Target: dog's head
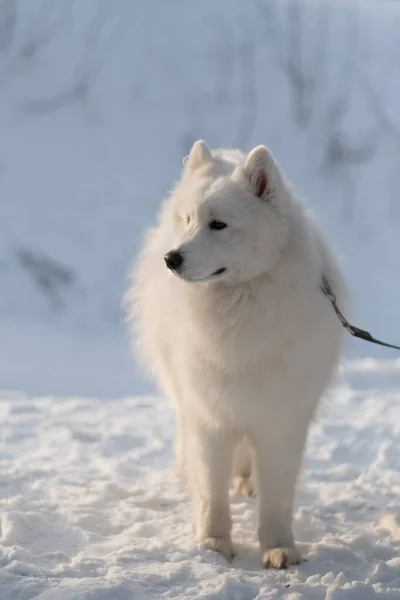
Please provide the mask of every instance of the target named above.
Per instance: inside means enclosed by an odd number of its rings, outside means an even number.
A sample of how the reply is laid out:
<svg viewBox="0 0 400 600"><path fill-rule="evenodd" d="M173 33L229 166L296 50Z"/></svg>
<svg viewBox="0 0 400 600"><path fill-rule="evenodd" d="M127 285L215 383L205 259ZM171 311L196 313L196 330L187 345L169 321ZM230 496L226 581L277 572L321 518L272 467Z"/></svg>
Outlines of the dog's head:
<svg viewBox="0 0 400 600"><path fill-rule="evenodd" d="M188 158L182 178L175 191L173 207L174 212L176 239L164 258L167 266L173 273L188 282L210 283L219 281L240 282L248 281L270 270L278 260L288 238L288 228L286 220L288 190L279 168L268 149L263 146L255 147L243 162L232 162L219 154L212 155L205 142L200 140L195 143Z"/></svg>

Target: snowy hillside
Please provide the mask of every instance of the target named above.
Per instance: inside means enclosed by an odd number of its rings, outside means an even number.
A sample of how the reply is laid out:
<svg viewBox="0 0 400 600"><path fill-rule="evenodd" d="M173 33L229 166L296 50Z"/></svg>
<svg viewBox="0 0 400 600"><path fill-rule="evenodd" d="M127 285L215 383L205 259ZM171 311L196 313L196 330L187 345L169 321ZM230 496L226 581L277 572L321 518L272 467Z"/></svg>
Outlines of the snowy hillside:
<svg viewBox="0 0 400 600"><path fill-rule="evenodd" d="M287 173L315 209L340 254L353 291L356 323L393 342L400 341L399 292L400 215L397 198L400 136L398 105L400 82L398 39L400 11L395 2L308 3L264 1L218 3L207 0L194 7L182 0L134 2L43 0L31 3L6 0L0 23L0 240L0 323L7 323L7 338L18 353L40 356L37 362L57 372L51 338L57 337L68 358L79 341L95 350L109 343L118 349L114 363L120 363L128 348L122 334L120 302L126 274L145 227L151 222L161 199L179 173L182 160L194 139L204 137L211 146L239 146L246 150L259 143L269 144ZM51 390L42 385L48 371L19 366L19 374L14 375L14 363L2 349L0 379L5 387L22 387L34 393L82 392L79 364L69 366L69 389L55 379ZM390 352L352 341L347 349L350 356L394 356ZM132 391L128 371L116 366L126 394ZM102 391L94 386L90 391L96 394Z"/></svg>
<svg viewBox="0 0 400 600"><path fill-rule="evenodd" d="M20 395L2 395L0 403L1 424L0 436L4 443L1 459L0 599L5 600L198 600L397 600L400 596L400 533L398 447L400 431L400 379L387 389L384 376L370 366L367 392L356 384L366 376L360 371L344 372L344 384L337 389L313 430L309 442L304 480L299 490L295 530L307 563L283 571L261 571L256 538L255 499L242 499L232 494L231 503L238 557L231 566L216 553L202 550L193 543L190 504L187 493L172 475L172 413L166 402L155 398L135 397L106 402L82 398L31 398Z"/></svg>

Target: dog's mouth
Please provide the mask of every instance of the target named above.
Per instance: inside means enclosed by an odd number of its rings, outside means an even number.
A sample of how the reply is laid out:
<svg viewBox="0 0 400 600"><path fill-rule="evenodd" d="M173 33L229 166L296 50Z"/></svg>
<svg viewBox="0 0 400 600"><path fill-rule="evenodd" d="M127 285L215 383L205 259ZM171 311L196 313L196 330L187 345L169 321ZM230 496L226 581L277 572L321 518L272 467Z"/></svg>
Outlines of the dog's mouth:
<svg viewBox="0 0 400 600"><path fill-rule="evenodd" d="M214 272L213 272L211 276L217 276L225 272L226 270L226 268L220 268L218 269Z"/></svg>
<svg viewBox="0 0 400 600"><path fill-rule="evenodd" d="M192 277L188 276L183 273L174 273L177 275L182 279L188 282L198 283L210 281L214 280L214 279L219 276L226 272L226 268L221 267L215 271L211 273L211 274L204 277Z"/></svg>

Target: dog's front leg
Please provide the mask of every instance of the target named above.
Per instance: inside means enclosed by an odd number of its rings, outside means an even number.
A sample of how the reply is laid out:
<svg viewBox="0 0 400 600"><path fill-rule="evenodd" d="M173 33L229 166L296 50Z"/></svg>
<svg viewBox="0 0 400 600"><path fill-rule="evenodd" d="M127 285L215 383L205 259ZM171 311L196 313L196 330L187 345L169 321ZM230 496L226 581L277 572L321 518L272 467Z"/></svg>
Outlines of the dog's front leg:
<svg viewBox="0 0 400 600"><path fill-rule="evenodd" d="M229 506L229 490L232 470L233 454L233 433L229 431L210 428L203 424L190 428L190 440L188 437L188 445L190 456L190 471L194 500L196 540L205 547L223 554L228 561L232 560L235 554L231 539L231 522Z"/></svg>
<svg viewBox="0 0 400 600"><path fill-rule="evenodd" d="M260 429L255 435L256 449L256 463L259 498L259 528L258 532L262 557L262 563L264 567L286 568L291 565L301 562L301 558L295 546L292 530L292 518L294 497L297 477L301 464L304 445L306 440L307 428L291 424L274 422L275 428Z"/></svg>

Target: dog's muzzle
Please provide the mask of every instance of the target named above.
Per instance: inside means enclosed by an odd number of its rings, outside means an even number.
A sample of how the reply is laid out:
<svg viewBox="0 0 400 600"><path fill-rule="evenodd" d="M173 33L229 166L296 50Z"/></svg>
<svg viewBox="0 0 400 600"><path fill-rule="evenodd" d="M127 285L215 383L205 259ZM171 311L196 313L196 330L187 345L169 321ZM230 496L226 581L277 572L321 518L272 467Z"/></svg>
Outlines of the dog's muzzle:
<svg viewBox="0 0 400 600"><path fill-rule="evenodd" d="M167 267L172 271L176 271L182 265L183 261L183 256L181 252L172 250L174 251L172 251L168 252L164 257L165 262Z"/></svg>

